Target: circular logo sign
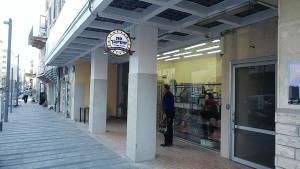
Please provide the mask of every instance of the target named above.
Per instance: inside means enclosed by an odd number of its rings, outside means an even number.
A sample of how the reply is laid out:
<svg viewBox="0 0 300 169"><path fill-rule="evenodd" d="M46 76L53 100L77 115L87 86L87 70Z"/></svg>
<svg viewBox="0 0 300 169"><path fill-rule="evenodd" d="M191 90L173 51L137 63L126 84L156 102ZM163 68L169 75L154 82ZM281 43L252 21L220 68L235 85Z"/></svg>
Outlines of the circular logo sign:
<svg viewBox="0 0 300 169"><path fill-rule="evenodd" d="M127 54L130 52L131 46L131 40L128 34L125 32L121 30L113 30L107 35L106 42L106 46L109 51L113 54L118 56L122 56Z"/></svg>

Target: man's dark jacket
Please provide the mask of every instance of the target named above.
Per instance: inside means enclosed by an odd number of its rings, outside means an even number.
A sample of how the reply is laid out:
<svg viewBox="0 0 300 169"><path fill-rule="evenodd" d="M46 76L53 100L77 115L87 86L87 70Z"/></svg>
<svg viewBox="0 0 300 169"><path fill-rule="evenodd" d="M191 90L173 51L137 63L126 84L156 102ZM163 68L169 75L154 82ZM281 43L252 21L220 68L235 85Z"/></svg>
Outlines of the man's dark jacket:
<svg viewBox="0 0 300 169"><path fill-rule="evenodd" d="M174 100L174 95L169 91L167 91L164 95L162 101L163 112L166 113L167 118L174 118L175 113Z"/></svg>

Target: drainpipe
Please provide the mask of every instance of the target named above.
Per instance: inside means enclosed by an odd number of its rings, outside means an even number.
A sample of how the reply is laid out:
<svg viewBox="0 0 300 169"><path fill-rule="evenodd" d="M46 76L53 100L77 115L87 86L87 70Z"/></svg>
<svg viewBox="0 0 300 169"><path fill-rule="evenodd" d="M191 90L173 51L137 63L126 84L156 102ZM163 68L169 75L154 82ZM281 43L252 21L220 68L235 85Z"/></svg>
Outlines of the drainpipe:
<svg viewBox="0 0 300 169"><path fill-rule="evenodd" d="M272 5L274 4L270 4L266 2L265 2L262 0L258 0L257 3L258 3L265 6L270 8L273 9L278 10L278 6Z"/></svg>

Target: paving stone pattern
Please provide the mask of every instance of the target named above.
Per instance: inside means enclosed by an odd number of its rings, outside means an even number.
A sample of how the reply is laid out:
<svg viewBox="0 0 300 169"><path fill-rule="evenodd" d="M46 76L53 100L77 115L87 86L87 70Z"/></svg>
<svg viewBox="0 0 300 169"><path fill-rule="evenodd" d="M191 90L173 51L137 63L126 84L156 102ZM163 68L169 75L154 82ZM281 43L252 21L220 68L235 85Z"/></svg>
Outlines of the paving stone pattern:
<svg viewBox="0 0 300 169"><path fill-rule="evenodd" d="M59 169L75 169L94 168L99 169L103 168L108 169L133 169L137 168L127 159L120 156L91 137L86 133L82 131L72 123L68 121L65 117L61 115L35 104L28 103L14 109L13 113L9 114L9 122L4 124L2 133L0 133L0 168L11 169L28 169L39 168L48 169L52 168Z"/></svg>

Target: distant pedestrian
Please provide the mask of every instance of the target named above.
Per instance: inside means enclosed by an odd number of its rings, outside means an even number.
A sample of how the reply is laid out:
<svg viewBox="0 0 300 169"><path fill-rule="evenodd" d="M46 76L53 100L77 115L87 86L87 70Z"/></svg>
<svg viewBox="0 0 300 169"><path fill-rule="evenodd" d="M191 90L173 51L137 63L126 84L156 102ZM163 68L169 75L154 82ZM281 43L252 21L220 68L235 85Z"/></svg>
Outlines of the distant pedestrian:
<svg viewBox="0 0 300 169"><path fill-rule="evenodd" d="M164 118L167 122L167 130L165 134L164 133L165 141L164 139L164 144L161 144L161 146L172 146L173 144L173 121L175 114L174 100L174 96L170 91L170 86L165 84L164 87L164 92L163 90L164 95L162 101L162 105L164 116Z"/></svg>
<svg viewBox="0 0 300 169"><path fill-rule="evenodd" d="M29 92L27 88L23 93L23 99L25 103L27 103L28 97Z"/></svg>

